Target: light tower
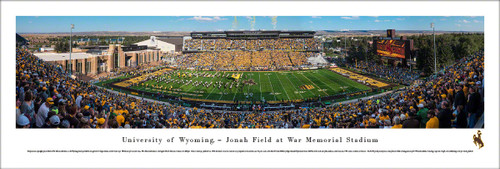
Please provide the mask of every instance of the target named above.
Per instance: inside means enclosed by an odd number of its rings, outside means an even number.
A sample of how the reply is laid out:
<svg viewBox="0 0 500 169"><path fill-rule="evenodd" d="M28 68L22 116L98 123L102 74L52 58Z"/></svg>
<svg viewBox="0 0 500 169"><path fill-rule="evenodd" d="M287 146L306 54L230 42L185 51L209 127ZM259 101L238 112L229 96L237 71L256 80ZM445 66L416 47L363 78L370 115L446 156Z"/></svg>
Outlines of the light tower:
<svg viewBox="0 0 500 169"><path fill-rule="evenodd" d="M69 54L70 61L70 65L71 65L69 70L69 74L71 77L72 73L72 68L73 66L71 57L72 51L72 29L74 29L74 24L71 24L70 33L70 44L69 42L70 46L70 56Z"/></svg>

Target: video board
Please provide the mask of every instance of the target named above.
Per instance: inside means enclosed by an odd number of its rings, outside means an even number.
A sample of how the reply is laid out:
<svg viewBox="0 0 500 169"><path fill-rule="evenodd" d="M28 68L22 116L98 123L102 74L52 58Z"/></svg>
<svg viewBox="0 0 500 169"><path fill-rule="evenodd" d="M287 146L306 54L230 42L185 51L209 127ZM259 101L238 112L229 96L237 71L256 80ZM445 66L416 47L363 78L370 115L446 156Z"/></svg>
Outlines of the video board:
<svg viewBox="0 0 500 169"><path fill-rule="evenodd" d="M378 40L376 46L377 44L377 54L381 56L391 57L400 58L404 59L406 57L405 52L406 48L406 44L405 41L401 40Z"/></svg>

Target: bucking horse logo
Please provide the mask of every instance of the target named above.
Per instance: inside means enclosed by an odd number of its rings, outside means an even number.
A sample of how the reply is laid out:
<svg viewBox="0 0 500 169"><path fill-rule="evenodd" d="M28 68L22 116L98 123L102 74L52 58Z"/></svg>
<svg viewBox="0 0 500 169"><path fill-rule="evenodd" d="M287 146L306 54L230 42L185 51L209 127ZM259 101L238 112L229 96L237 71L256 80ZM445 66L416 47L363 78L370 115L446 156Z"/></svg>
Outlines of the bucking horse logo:
<svg viewBox="0 0 500 169"><path fill-rule="evenodd" d="M481 138L481 134L482 134L480 130L477 131L477 137L475 133L473 136L473 142L477 147L478 145L480 150L484 145L484 144Z"/></svg>

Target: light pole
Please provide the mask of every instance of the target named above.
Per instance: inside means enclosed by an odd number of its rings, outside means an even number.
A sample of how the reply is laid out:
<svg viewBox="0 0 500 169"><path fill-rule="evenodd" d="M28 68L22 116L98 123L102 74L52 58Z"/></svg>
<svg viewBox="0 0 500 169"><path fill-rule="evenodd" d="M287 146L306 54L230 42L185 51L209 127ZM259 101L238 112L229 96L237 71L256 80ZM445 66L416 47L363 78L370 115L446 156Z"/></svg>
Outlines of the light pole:
<svg viewBox="0 0 500 169"><path fill-rule="evenodd" d="M74 24L71 24L70 35L70 56L69 54L70 62L70 66L71 64L69 71L69 75L71 76L73 64L72 63L71 55L72 53L72 29L74 29Z"/></svg>
<svg viewBox="0 0 500 169"><path fill-rule="evenodd" d="M346 33L348 30L349 29L343 29L340 31L344 31L344 58L346 58L347 54L347 49L346 44L347 40Z"/></svg>
<svg viewBox="0 0 500 169"><path fill-rule="evenodd" d="M344 51L344 58L346 58L347 54L346 42L347 42L346 34L347 30L344 30L344 40L345 44Z"/></svg>
<svg viewBox="0 0 500 169"><path fill-rule="evenodd" d="M433 38L434 54L434 61L435 73L437 73L437 63L436 54L436 50L435 35L435 30L434 23L431 23L431 27L433 30Z"/></svg>

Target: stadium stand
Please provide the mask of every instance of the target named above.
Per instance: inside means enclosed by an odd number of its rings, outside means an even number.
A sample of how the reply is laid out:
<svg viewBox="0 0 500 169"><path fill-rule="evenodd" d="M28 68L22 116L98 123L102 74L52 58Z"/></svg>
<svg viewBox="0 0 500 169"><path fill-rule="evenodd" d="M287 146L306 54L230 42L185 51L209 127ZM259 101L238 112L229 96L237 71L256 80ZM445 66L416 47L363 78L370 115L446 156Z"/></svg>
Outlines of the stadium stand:
<svg viewBox="0 0 500 169"><path fill-rule="evenodd" d="M273 31L258 31L254 32L202 32L192 33L192 38L184 40L184 52L191 52L179 61L181 68L188 68L218 70L283 70L308 65L308 58L316 56L321 48L321 44L317 39L313 38L314 32L303 32L299 31L286 33ZM204 38L201 35L209 36ZM248 35L253 33L257 33L254 35ZM287 35L291 33L295 35Z"/></svg>
<svg viewBox="0 0 500 169"><path fill-rule="evenodd" d="M424 128L428 126L436 126L436 120L432 121L433 125L427 125L432 113L437 117L440 128L470 128L475 126L478 119L483 119L484 105L484 52L460 59L454 64L444 68L440 73L423 79L422 83L382 95L362 100L337 104L322 108L305 108L294 110L267 111L262 105L252 105L252 111L239 112L227 111L218 111L170 105L170 104L147 100L97 87L90 83L69 78L58 66L46 63L24 49L18 48L16 54L16 122L18 128ZM258 54L245 55L248 51L233 51L235 55L251 58L250 61L229 56L218 52L194 53L183 62L187 63L196 62L204 67L214 63L228 69L247 66L283 67L300 63L301 57L293 59L289 56L273 56L277 52L286 52L282 50L274 51L265 50ZM188 44L195 48L204 48L199 45L214 45L214 48L221 49L232 46L233 42L201 41ZM140 67L119 72L104 78L112 78L117 75L154 72L150 67ZM251 42L237 41L233 46L255 49ZM291 41L283 40L291 47L277 47L283 49L293 49L302 48ZM399 74L401 70L390 70L380 75L390 75ZM265 41L258 45L267 46L276 45L275 41ZM314 43L305 41L302 47L315 48ZM400 80L407 78L409 83L413 77L403 74ZM225 57L227 61L214 61L215 57ZM370 67L366 72L375 72Z"/></svg>
<svg viewBox="0 0 500 169"><path fill-rule="evenodd" d="M412 85L420 76L421 71L417 70L411 70L407 67L398 67L385 65L377 63L363 61L361 60L356 63L351 63L345 62L340 59L336 59L334 62L340 66L359 71L363 73L370 74L388 81L391 82L406 85Z"/></svg>

